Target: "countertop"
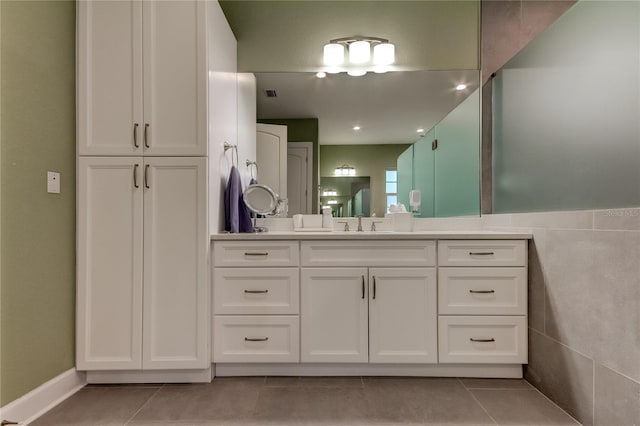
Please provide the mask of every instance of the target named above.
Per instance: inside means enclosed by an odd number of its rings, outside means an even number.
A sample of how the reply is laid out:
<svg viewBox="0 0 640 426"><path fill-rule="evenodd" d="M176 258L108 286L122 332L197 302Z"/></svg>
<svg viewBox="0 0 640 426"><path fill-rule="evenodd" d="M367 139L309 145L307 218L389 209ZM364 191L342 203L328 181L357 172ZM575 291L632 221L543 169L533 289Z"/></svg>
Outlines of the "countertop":
<svg viewBox="0 0 640 426"><path fill-rule="evenodd" d="M211 241L224 241L279 240L457 240L471 240L476 239L480 240L495 239L531 239L533 234L524 232L475 231L432 231L398 232L385 231L369 232L359 232L355 231L347 232L334 231L330 232L312 232L278 231L259 233L224 233L211 235Z"/></svg>

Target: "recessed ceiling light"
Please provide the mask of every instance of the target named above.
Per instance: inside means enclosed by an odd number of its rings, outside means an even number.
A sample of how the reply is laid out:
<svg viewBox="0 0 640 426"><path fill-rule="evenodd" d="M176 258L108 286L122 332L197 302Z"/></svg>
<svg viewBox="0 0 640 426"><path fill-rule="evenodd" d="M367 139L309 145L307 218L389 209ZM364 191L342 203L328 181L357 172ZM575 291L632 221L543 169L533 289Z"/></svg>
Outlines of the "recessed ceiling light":
<svg viewBox="0 0 640 426"><path fill-rule="evenodd" d="M423 128L419 128L415 131L418 133L423 133L424 131L424 129Z"/></svg>
<svg viewBox="0 0 640 426"><path fill-rule="evenodd" d="M460 84L456 86L456 90L461 91L467 88L467 85L463 84Z"/></svg>
<svg viewBox="0 0 640 426"><path fill-rule="evenodd" d="M354 125L353 130L357 131L361 129L361 127L359 126L355 126Z"/></svg>
<svg viewBox="0 0 640 426"><path fill-rule="evenodd" d="M325 78L327 74L324 72L318 72L316 75L316 77L322 79L320 78Z"/></svg>

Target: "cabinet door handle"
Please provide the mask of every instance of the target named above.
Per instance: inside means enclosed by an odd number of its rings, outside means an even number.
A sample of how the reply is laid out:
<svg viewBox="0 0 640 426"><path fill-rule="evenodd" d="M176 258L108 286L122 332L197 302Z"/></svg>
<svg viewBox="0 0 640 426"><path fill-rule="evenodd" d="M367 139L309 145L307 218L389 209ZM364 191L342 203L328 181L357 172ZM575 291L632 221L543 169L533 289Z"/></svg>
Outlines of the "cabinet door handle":
<svg viewBox="0 0 640 426"><path fill-rule="evenodd" d="M365 299L365 279L364 275L361 276L362 280L362 294L361 298L364 299Z"/></svg>
<svg viewBox="0 0 640 426"><path fill-rule="evenodd" d="M134 123L133 138L134 147L137 148L139 148L139 146L137 138L139 124L138 123Z"/></svg>
<svg viewBox="0 0 640 426"><path fill-rule="evenodd" d="M134 166L133 173L133 178L134 186L135 188L139 188L138 182L137 179L139 164L135 164Z"/></svg>
<svg viewBox="0 0 640 426"><path fill-rule="evenodd" d="M149 183L148 180L148 172L150 165L146 164L148 165L145 165L144 178L144 182L145 188L150 189Z"/></svg>
<svg viewBox="0 0 640 426"><path fill-rule="evenodd" d="M245 337L244 340L248 342L255 342L268 341L268 337Z"/></svg>
<svg viewBox="0 0 640 426"><path fill-rule="evenodd" d="M495 339L493 338L484 339L470 338L470 341L473 342L495 342Z"/></svg>
<svg viewBox="0 0 640 426"><path fill-rule="evenodd" d="M247 256L268 256L269 253L267 252L245 252L244 255Z"/></svg>
<svg viewBox="0 0 640 426"><path fill-rule="evenodd" d="M148 130L150 126L148 123L145 123L144 134L144 144L146 148L149 148L150 146L148 140Z"/></svg>
<svg viewBox="0 0 640 426"><path fill-rule="evenodd" d="M469 252L469 255L481 255L479 256L486 255L493 255L496 253L492 252Z"/></svg>
<svg viewBox="0 0 640 426"><path fill-rule="evenodd" d="M245 288L244 293L251 294L259 294L268 293L268 289L262 290L248 290L246 289Z"/></svg>
<svg viewBox="0 0 640 426"><path fill-rule="evenodd" d="M495 290L474 290L470 289L469 292L469 293L484 294L491 294L495 293Z"/></svg>
<svg viewBox="0 0 640 426"><path fill-rule="evenodd" d="M376 297L376 278L375 276L371 277L373 278L373 298L375 301Z"/></svg>

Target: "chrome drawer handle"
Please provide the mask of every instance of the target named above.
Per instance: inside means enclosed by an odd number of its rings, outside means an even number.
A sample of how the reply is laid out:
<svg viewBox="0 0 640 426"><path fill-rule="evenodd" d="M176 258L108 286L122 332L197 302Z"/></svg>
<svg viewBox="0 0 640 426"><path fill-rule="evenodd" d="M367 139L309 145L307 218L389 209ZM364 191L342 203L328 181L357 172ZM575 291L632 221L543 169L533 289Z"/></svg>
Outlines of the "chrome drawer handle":
<svg viewBox="0 0 640 426"><path fill-rule="evenodd" d="M268 341L268 337L255 338L245 337L244 340L248 342L255 342Z"/></svg>
<svg viewBox="0 0 640 426"><path fill-rule="evenodd" d="M495 339L493 338L486 339L482 339L470 338L470 341L475 342L495 342Z"/></svg>
<svg viewBox="0 0 640 426"><path fill-rule="evenodd" d="M469 255L493 255L496 253L492 252L469 252Z"/></svg>
<svg viewBox="0 0 640 426"><path fill-rule="evenodd" d="M244 292L244 293L253 294L261 294L268 293L268 291L267 289L263 290L249 290L245 289Z"/></svg>
<svg viewBox="0 0 640 426"><path fill-rule="evenodd" d="M469 290L470 293L485 294L491 294L495 293L495 290Z"/></svg>
<svg viewBox="0 0 640 426"><path fill-rule="evenodd" d="M247 256L268 256L269 253L267 252L245 252L244 255Z"/></svg>

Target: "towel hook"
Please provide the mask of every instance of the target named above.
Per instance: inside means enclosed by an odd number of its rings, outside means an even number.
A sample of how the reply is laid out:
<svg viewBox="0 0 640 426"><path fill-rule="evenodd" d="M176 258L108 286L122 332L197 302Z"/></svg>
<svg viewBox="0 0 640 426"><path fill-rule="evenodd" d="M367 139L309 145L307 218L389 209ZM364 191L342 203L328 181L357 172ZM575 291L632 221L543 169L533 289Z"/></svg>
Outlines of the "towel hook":
<svg viewBox="0 0 640 426"><path fill-rule="evenodd" d="M249 168L251 177L252 179L257 180L258 172L258 166L256 161L252 161L247 159L246 162L246 166ZM253 172L254 170L251 166L253 166L255 167L255 177Z"/></svg>
<svg viewBox="0 0 640 426"><path fill-rule="evenodd" d="M237 145L231 144L225 141L224 144L224 150L225 152L230 149L232 150L232 165L238 167L239 164L238 153ZM234 152L235 154L235 163L234 160Z"/></svg>

